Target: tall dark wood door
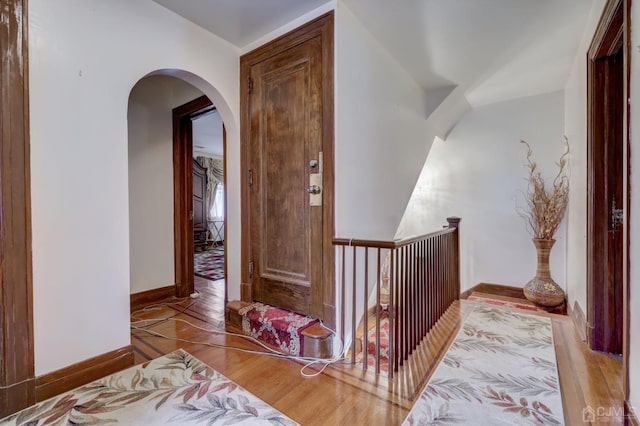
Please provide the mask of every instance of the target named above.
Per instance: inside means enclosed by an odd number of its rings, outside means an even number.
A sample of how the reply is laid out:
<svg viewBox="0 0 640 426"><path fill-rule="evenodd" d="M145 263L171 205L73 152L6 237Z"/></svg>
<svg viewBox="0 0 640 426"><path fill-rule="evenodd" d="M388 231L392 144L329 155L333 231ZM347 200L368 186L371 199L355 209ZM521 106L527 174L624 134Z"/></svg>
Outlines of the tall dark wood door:
<svg viewBox="0 0 640 426"><path fill-rule="evenodd" d="M588 336L591 349L618 354L623 354L625 297L624 269L627 262L625 258L627 215L623 209L627 201L623 185L628 173L624 154L626 141L625 116L627 110L625 76L625 63L623 1L612 1L608 4L589 52L588 72L589 124L588 142L587 217L587 294Z"/></svg>
<svg viewBox="0 0 640 426"><path fill-rule="evenodd" d="M250 103L252 135L251 148L252 192L251 190L253 285L253 299L305 313L312 313L312 285L322 283L322 206L310 206L310 174L320 172L321 134L321 46L319 40L313 39L263 62L251 68L252 91Z"/></svg>
<svg viewBox="0 0 640 426"><path fill-rule="evenodd" d="M606 143L607 176L606 180L609 209L608 222L609 270L607 287L611 290L607 296L612 316L611 322L612 330L606 339L609 352L621 354L623 343L623 284L623 268L624 236L622 230L622 223L624 216L623 205L624 201L623 182L624 165L623 158L623 112L625 104L623 94L623 52L622 47L616 54L609 58L611 75L608 92L609 108L608 118L613 121Z"/></svg>
<svg viewBox="0 0 640 426"><path fill-rule="evenodd" d="M325 153L327 139L332 144L332 122L327 125L327 101L327 83L332 90L332 78L326 74L328 52L320 34L297 40L285 48L276 40L277 48L244 65L243 72L247 79L247 91L245 115L248 121L244 128L248 134L243 139L247 145L248 193L242 209L248 212L248 273L251 299L321 318L327 312L326 295L333 292L323 291L326 268L332 268L327 260L327 230L332 230L332 223L327 223L326 217L333 217L325 210L331 207L330 188L327 182L332 180L331 152Z"/></svg>

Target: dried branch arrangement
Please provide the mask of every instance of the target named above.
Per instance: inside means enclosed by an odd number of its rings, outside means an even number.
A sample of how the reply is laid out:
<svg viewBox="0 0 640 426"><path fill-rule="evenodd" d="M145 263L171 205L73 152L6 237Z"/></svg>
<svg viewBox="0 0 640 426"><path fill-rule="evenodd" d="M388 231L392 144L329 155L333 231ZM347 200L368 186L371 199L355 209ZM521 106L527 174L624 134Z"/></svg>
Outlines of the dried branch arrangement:
<svg viewBox="0 0 640 426"><path fill-rule="evenodd" d="M544 239L552 239L564 216L568 204L569 190L569 181L567 171L567 157L569 153L568 140L565 136L565 150L557 163L559 170L552 183L552 188L547 188L536 163L532 159L533 152L529 144L525 140L520 140L527 148L527 167L529 169L528 186L526 195L527 209L519 209L518 213L525 219L529 231L533 238Z"/></svg>

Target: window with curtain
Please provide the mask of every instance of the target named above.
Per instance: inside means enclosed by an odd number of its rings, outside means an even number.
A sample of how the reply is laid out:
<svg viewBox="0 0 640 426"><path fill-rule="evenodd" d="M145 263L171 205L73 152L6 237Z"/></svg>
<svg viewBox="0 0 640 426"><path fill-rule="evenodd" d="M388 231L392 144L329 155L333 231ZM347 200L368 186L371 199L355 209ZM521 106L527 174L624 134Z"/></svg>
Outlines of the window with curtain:
<svg viewBox="0 0 640 426"><path fill-rule="evenodd" d="M224 218L224 187L222 183L219 183L216 188L214 196L214 200L213 205L210 211L210 216L215 219L220 220Z"/></svg>

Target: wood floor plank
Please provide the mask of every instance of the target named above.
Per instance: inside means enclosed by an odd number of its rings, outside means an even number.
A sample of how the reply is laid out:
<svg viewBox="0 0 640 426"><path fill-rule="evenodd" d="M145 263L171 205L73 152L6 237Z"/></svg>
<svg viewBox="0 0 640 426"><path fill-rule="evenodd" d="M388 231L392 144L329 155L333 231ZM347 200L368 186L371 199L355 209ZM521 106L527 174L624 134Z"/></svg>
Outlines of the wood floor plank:
<svg viewBox="0 0 640 426"><path fill-rule="evenodd" d="M571 364L569 353L567 349L566 336L564 335L563 324L558 322L553 322L554 342L555 346L559 380L561 386L565 420L566 425L578 424L578 421L582 421L581 414L578 418L575 411L570 407L584 407L584 399L580 382L570 368Z"/></svg>

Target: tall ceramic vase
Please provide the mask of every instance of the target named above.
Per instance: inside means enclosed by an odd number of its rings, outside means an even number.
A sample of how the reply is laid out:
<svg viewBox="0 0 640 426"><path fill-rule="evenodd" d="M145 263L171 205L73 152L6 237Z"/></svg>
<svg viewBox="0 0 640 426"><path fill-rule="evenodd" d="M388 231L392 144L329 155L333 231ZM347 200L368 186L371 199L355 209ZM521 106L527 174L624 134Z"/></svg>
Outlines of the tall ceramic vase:
<svg viewBox="0 0 640 426"><path fill-rule="evenodd" d="M536 276L524 286L524 293L527 299L537 304L548 307L552 307L560 305L564 302L565 295L562 289L555 282L551 276L549 266L549 257L551 249L555 243L555 239L538 239L534 238L533 241L537 251L537 267Z"/></svg>

